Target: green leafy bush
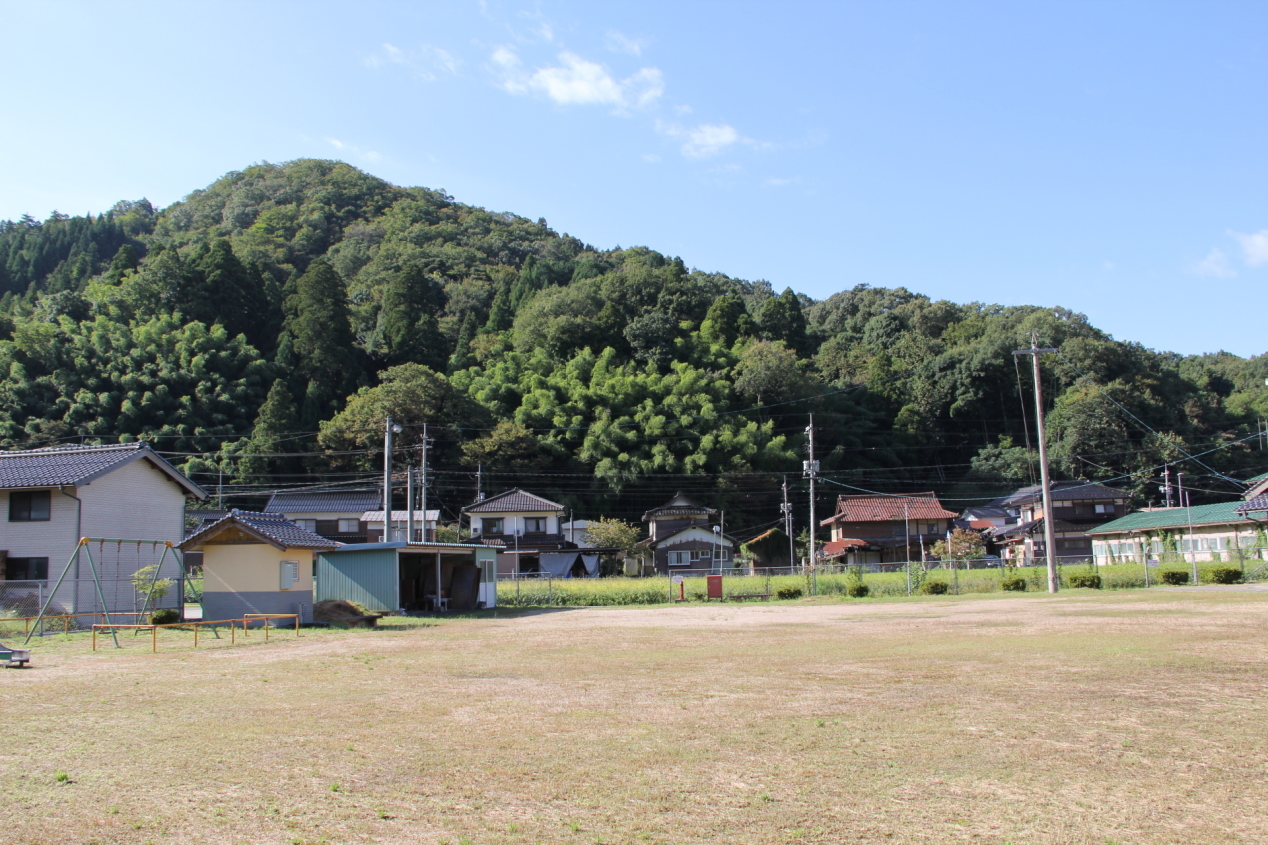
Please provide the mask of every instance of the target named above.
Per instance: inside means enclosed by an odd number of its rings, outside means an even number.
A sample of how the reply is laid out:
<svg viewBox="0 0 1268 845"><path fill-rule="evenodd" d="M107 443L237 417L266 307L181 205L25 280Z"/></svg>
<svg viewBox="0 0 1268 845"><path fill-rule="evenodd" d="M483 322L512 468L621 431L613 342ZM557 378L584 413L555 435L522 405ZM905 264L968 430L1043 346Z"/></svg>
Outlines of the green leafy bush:
<svg viewBox="0 0 1268 845"><path fill-rule="evenodd" d="M1240 569L1226 566L1218 566L1210 568L1207 572L1207 578L1211 583L1220 584L1230 584L1241 583L1243 575Z"/></svg>
<svg viewBox="0 0 1268 845"><path fill-rule="evenodd" d="M784 587L777 590L776 597L781 600L790 600L800 598L803 594L802 588L794 587Z"/></svg>
<svg viewBox="0 0 1268 845"><path fill-rule="evenodd" d="M928 595L943 595L948 593L949 588L947 582L932 580L928 580L923 583L920 588L920 593Z"/></svg>
<svg viewBox="0 0 1268 845"><path fill-rule="evenodd" d="M1100 574L1084 573L1077 573L1069 576L1068 581L1069 586L1073 588L1102 589L1102 580Z"/></svg>
<svg viewBox="0 0 1268 845"><path fill-rule="evenodd" d="M170 608L163 608L152 612L149 623L157 625L172 624L180 622L180 614L176 609Z"/></svg>
<svg viewBox="0 0 1268 845"><path fill-rule="evenodd" d="M1002 591L1025 591L1027 587L1026 579L1021 577L1010 577L1002 580L1000 585Z"/></svg>
<svg viewBox="0 0 1268 845"><path fill-rule="evenodd" d="M860 598L867 597L870 592L868 585L861 583L855 583L850 585L847 592L850 597L855 598Z"/></svg>
<svg viewBox="0 0 1268 845"><path fill-rule="evenodd" d="M1191 574L1187 571L1177 570L1167 570L1159 573L1162 581L1166 584L1176 586L1189 584Z"/></svg>

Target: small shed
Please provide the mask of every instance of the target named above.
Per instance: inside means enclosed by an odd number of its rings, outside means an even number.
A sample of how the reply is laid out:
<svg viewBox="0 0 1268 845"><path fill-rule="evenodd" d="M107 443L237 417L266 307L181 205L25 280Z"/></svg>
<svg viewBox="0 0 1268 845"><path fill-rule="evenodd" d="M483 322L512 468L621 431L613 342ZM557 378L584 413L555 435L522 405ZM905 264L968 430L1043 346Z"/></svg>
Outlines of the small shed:
<svg viewBox="0 0 1268 845"><path fill-rule="evenodd" d="M314 552L336 548L337 543L305 530L282 514L241 511L234 509L222 518L197 530L178 546L183 552L201 552L204 584L202 606L204 620L240 618L244 613L298 613L303 621L312 622Z"/></svg>
<svg viewBox="0 0 1268 845"><path fill-rule="evenodd" d="M417 611L441 609L469 610L496 607L496 548L482 545L439 543L394 542L345 545L318 553L316 569L316 601L341 600L355 602L374 612Z"/></svg>

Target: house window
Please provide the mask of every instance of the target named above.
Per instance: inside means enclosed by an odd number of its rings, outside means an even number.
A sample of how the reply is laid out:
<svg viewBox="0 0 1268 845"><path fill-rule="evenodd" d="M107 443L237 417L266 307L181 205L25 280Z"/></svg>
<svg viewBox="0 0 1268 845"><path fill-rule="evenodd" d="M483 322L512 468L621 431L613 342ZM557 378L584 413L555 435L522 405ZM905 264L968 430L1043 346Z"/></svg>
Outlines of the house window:
<svg viewBox="0 0 1268 845"><path fill-rule="evenodd" d="M504 526L504 518L483 518L481 521L482 533L487 534L502 534Z"/></svg>
<svg viewBox="0 0 1268 845"><path fill-rule="evenodd" d="M355 519L338 519L338 532L342 534L354 534L359 532L360 528L359 520Z"/></svg>
<svg viewBox="0 0 1268 845"><path fill-rule="evenodd" d="M45 557L37 557L21 558L9 557L5 565L5 576L7 581L42 581L48 579L48 565L49 559Z"/></svg>
<svg viewBox="0 0 1268 845"><path fill-rule="evenodd" d="M1113 514L1115 511L1113 504L1098 504L1095 505L1095 512L1098 514Z"/></svg>
<svg viewBox="0 0 1268 845"><path fill-rule="evenodd" d="M297 519L293 521L302 529L315 534L317 527L317 520L313 519Z"/></svg>
<svg viewBox="0 0 1268 845"><path fill-rule="evenodd" d="M525 529L526 533L545 533L547 520L543 517L527 517L525 520Z"/></svg>
<svg viewBox="0 0 1268 845"><path fill-rule="evenodd" d="M671 566L686 566L691 564L691 552L683 551L672 551L668 553L668 564Z"/></svg>
<svg viewBox="0 0 1268 845"><path fill-rule="evenodd" d="M17 491L10 494L9 522L46 521L50 520L50 491Z"/></svg>

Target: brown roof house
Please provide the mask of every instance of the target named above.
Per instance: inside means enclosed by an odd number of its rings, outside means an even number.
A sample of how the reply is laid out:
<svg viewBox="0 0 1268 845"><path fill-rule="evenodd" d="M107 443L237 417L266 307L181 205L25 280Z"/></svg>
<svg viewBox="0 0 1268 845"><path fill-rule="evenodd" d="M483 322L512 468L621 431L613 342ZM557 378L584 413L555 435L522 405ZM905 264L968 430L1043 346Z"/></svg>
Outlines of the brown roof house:
<svg viewBox="0 0 1268 845"><path fill-rule="evenodd" d="M831 528L831 539L822 549L823 560L852 564L878 564L920 560L922 551L945 537L957 515L943 507L933 492L903 496L886 496L871 494L839 495L836 513L819 524Z"/></svg>
<svg viewBox="0 0 1268 845"><path fill-rule="evenodd" d="M679 492L666 504L648 511L643 516L643 521L649 523L649 537L641 544L652 552L654 570L661 574L699 570L723 570L733 567L736 540L722 532L720 525L710 525L710 519L719 513L714 509L699 505Z"/></svg>

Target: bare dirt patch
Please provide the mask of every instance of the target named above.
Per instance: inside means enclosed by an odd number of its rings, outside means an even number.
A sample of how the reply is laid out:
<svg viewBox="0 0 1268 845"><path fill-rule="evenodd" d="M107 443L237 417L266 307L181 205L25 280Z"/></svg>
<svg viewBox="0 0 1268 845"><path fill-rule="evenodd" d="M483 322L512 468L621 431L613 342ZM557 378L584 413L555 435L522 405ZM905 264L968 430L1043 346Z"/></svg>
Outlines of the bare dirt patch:
<svg viewBox="0 0 1268 845"><path fill-rule="evenodd" d="M0 673L6 740L0 748L0 815L8 842L205 843L883 842L1095 843L1268 841L1268 814L1257 801L1265 771L1268 595L1259 592L1190 590L913 601L583 609L448 621L428 627L276 635L270 643L192 650L170 640L156 656L129 640L123 652L90 653L84 637L33 644L36 669Z"/></svg>

